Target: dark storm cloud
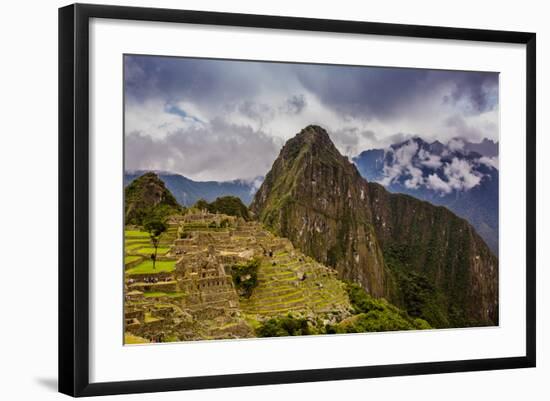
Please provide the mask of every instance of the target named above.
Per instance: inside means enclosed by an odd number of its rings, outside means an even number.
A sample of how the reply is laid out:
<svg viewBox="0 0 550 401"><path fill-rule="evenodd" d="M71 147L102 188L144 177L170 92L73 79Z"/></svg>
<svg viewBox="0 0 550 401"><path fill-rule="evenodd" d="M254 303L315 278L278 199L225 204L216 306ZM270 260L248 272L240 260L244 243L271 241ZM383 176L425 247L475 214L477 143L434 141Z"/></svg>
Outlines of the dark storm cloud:
<svg viewBox="0 0 550 401"><path fill-rule="evenodd" d="M297 114L301 113L304 108L305 108L307 104L304 94L299 94L301 95L294 95L288 98L283 108L283 111L290 114Z"/></svg>
<svg viewBox="0 0 550 401"><path fill-rule="evenodd" d="M455 104L463 100L469 107L464 111L471 113L480 113L494 109L498 103L498 74L492 73L461 73L460 80L455 87L449 98L444 99Z"/></svg>
<svg viewBox="0 0 550 401"><path fill-rule="evenodd" d="M464 100L471 106L471 112L481 112L494 108L498 101L498 74L397 68L361 67L321 65L248 62L200 59L186 59L170 57L128 56L125 63L127 95L135 99L143 99L150 96L159 96L169 99L184 96L190 97L197 101L214 98L218 101L238 98L242 99L254 94L263 86L276 86L298 81L309 91L315 94L326 104L346 113L360 113L382 117L390 115L408 102L431 95L443 85L453 85L450 95L442 100L454 103ZM288 105L299 113L306 102L302 94L288 99Z"/></svg>
<svg viewBox="0 0 550 401"><path fill-rule="evenodd" d="M130 101L141 101L153 97L159 97L170 101L177 100L183 97L192 98L196 102L208 101L212 99L222 100L234 98L235 94L239 93L244 96L255 92L255 83L248 79L244 70L240 68L238 64L226 61L211 62L207 60L193 59L183 59L171 57L126 56L125 63L125 89ZM252 70L255 66L248 66Z"/></svg>
<svg viewBox="0 0 550 401"><path fill-rule="evenodd" d="M335 107L342 113L367 117L390 118L400 112L412 102L419 102L434 95L444 86L452 86L451 94L442 101L457 103L462 100L471 105L471 110L479 113L494 108L499 99L495 94L498 88L498 75L494 73L481 73L393 68L375 68L324 66L298 66L298 76L305 87L318 95L322 101L330 107Z"/></svg>

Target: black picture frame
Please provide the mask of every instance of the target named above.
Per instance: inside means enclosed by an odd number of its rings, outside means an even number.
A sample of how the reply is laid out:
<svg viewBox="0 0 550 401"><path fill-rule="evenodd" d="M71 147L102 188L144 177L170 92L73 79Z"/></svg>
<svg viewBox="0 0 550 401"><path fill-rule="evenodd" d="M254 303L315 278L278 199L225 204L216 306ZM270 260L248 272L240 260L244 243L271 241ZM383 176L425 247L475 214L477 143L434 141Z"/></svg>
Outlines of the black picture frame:
<svg viewBox="0 0 550 401"><path fill-rule="evenodd" d="M243 386L412 375L534 367L536 363L536 255L535 251L536 237L535 171L536 159L536 33L440 27L243 14L98 5L74 4L59 9L59 373L59 391L72 396L88 396ZM273 372L94 383L89 381L89 222L89 102L89 23L91 18L150 21L212 25L377 35L524 44L526 48L526 148L527 152L526 269L526 355L518 357L452 361Z"/></svg>

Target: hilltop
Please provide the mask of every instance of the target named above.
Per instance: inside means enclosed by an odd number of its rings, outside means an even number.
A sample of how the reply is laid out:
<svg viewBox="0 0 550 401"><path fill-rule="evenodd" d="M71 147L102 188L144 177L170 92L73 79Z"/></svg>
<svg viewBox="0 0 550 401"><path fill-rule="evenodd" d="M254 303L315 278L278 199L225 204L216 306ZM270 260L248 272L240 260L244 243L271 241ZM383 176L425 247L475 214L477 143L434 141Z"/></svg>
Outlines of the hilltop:
<svg viewBox="0 0 550 401"><path fill-rule="evenodd" d="M153 172L148 172L132 181L125 189L124 198L125 196L125 224L130 224L141 225L145 219L150 217L163 218L171 214L180 212L181 207L171 193L165 186L164 182Z"/></svg>

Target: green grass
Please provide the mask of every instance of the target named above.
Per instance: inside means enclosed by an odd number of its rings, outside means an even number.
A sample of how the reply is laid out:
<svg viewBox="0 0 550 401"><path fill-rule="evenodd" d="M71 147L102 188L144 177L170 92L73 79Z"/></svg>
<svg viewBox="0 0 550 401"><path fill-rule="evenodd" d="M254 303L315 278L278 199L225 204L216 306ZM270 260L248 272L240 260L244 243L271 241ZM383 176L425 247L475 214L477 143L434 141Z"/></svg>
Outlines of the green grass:
<svg viewBox="0 0 550 401"><path fill-rule="evenodd" d="M139 256L126 256L125 255L124 260L125 265L136 261L137 260L141 259L141 257Z"/></svg>
<svg viewBox="0 0 550 401"><path fill-rule="evenodd" d="M176 261L157 261L156 264L155 269L153 269L153 264L151 260L147 260L134 267L127 270L126 273L130 275L139 274L151 274L165 272L174 272L175 268Z"/></svg>
<svg viewBox="0 0 550 401"><path fill-rule="evenodd" d="M146 339L141 337L126 333L125 332L124 343L127 344L134 344L149 343L149 340Z"/></svg>
<svg viewBox="0 0 550 401"><path fill-rule="evenodd" d="M154 317L150 312L146 312L144 316L144 322L146 323L150 323L161 320L161 319Z"/></svg>
<svg viewBox="0 0 550 401"><path fill-rule="evenodd" d="M140 248L146 246L150 246L150 242L149 244L138 243L134 243L136 244L125 245L125 251L132 251Z"/></svg>
<svg viewBox="0 0 550 401"><path fill-rule="evenodd" d="M142 296L149 298L159 297L180 298L186 296L185 292L146 292L142 294L144 295Z"/></svg>
<svg viewBox="0 0 550 401"><path fill-rule="evenodd" d="M125 245L136 244L151 244L151 242L149 238L132 238L130 239L125 239Z"/></svg>
<svg viewBox="0 0 550 401"><path fill-rule="evenodd" d="M135 237L133 238L140 237L144 237L149 238L149 234L147 232L141 231L130 230L126 230L125 233L125 237L130 238Z"/></svg>
<svg viewBox="0 0 550 401"><path fill-rule="evenodd" d="M147 255L153 254L155 251L156 250L152 247L145 247L147 248L142 248L138 250L137 249L137 253ZM157 254L159 255L163 255L167 253L171 249L168 247L159 247L157 250Z"/></svg>

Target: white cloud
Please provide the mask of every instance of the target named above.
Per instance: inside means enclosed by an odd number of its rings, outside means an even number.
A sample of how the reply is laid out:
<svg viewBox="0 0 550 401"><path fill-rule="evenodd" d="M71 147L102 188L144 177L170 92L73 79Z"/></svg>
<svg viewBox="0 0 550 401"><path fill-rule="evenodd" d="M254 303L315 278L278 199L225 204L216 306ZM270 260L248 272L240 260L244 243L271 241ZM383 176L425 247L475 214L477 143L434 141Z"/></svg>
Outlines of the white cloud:
<svg viewBox="0 0 550 401"><path fill-rule="evenodd" d="M479 159L479 161L480 163L486 165L486 166L496 168L494 169L499 169L499 158L495 156L496 157L488 157L484 156Z"/></svg>
<svg viewBox="0 0 550 401"><path fill-rule="evenodd" d="M134 132L127 135L125 145L126 150L125 169L130 170L160 170L178 173L195 180L210 180L225 181L237 179L246 179L251 180L266 173L277 155L283 142L249 126L232 124L220 119L215 119L207 123L199 126L183 127L167 133L163 138L154 138L141 132Z"/></svg>
<svg viewBox="0 0 550 401"><path fill-rule="evenodd" d="M498 162L498 158L485 158L478 160L470 160L454 156L450 159L443 159L418 146L415 141L410 140L397 149L391 148L387 150L384 159L383 177L379 182L383 185L387 186L401 181L407 189L415 189L424 187L443 194L448 194L454 191L468 191L480 184L483 174L477 170L480 163L493 166ZM463 148L464 142L456 139L452 141L455 151ZM451 154L447 148L447 154ZM421 167L428 167L429 170Z"/></svg>
<svg viewBox="0 0 550 401"><path fill-rule="evenodd" d="M479 184L482 178L482 174L474 170L474 166L464 159L455 158L452 159L451 163L446 164L443 169L448 183L452 188L459 191L462 190L470 190Z"/></svg>
<svg viewBox="0 0 550 401"><path fill-rule="evenodd" d="M431 174L427 177L426 182L426 186L431 189L437 192L441 192L445 194L451 193L452 189L450 185L446 182L441 179L438 175L434 174Z"/></svg>
<svg viewBox="0 0 550 401"><path fill-rule="evenodd" d="M422 165L435 170L442 166L441 157L437 155L432 154L424 149L421 149L418 154L419 160Z"/></svg>
<svg viewBox="0 0 550 401"><path fill-rule="evenodd" d="M405 186L410 189L415 189L422 185L424 181L422 170L418 168L411 165L411 166L408 167L408 174L410 174L411 178L407 179L405 182Z"/></svg>
<svg viewBox="0 0 550 401"><path fill-rule="evenodd" d="M385 155L385 159L390 159L392 160L391 164L385 164L384 169L384 178L381 182L382 185L389 185L397 178L405 174L408 174L412 176L408 185L414 186L417 185L418 175L417 169L412 164L412 160L418 150L418 144L410 139L407 143L396 149L390 148ZM388 152L390 155L388 158Z"/></svg>

